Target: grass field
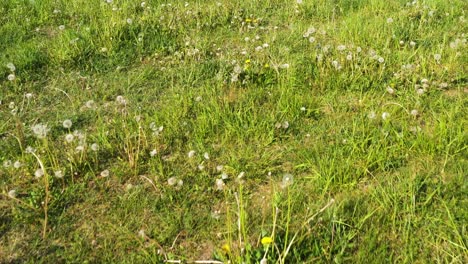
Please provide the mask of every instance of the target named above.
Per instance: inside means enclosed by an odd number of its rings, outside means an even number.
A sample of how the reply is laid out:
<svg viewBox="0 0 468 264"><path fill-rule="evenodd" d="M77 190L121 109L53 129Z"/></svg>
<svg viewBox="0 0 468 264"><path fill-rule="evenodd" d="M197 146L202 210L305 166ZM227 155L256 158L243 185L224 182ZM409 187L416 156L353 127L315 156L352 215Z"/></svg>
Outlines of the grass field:
<svg viewBox="0 0 468 264"><path fill-rule="evenodd" d="M160 1L102 0L1 0L0 9L0 263L195 263L361 263L467 263L468 183L467 116L468 73L466 0L389 1L355 0Z"/></svg>

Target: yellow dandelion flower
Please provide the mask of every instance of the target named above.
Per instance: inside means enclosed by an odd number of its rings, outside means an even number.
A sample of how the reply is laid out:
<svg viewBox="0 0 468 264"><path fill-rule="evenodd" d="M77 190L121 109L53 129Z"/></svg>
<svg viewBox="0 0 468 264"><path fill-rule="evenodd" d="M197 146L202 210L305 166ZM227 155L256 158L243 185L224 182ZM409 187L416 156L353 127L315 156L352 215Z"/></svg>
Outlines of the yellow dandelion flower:
<svg viewBox="0 0 468 264"><path fill-rule="evenodd" d="M222 245L221 249L226 253L230 253L231 249L229 245L229 244L226 243Z"/></svg>
<svg viewBox="0 0 468 264"><path fill-rule="evenodd" d="M272 238L267 236L268 237L264 237L261 239L261 243L264 245L268 245L272 243L273 241L273 239Z"/></svg>

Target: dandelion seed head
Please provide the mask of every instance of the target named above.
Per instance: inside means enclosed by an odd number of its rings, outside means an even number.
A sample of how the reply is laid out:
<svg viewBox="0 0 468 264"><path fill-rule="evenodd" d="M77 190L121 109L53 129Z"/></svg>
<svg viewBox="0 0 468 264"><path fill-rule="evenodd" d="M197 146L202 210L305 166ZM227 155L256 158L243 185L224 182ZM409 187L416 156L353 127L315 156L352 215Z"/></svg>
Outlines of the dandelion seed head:
<svg viewBox="0 0 468 264"><path fill-rule="evenodd" d="M333 60L332 63L333 67L338 70L341 69L341 66L337 60Z"/></svg>
<svg viewBox="0 0 468 264"><path fill-rule="evenodd" d="M379 63L384 63L385 61L386 60L382 57L379 57L378 60Z"/></svg>
<svg viewBox="0 0 468 264"><path fill-rule="evenodd" d="M157 150L155 149L154 149L150 151L150 156L153 157L157 154Z"/></svg>
<svg viewBox="0 0 468 264"><path fill-rule="evenodd" d="M412 41L410 41L410 45L411 47L415 47L416 46L416 42Z"/></svg>
<svg viewBox="0 0 468 264"><path fill-rule="evenodd" d="M45 138L50 130L47 126L46 124L37 124L32 126L32 130L34 134L37 138Z"/></svg>
<svg viewBox="0 0 468 264"><path fill-rule="evenodd" d="M188 155L188 158L193 158L195 156L196 152L195 150L190 150L187 155Z"/></svg>
<svg viewBox="0 0 468 264"><path fill-rule="evenodd" d="M37 169L34 174L35 178L40 178L44 175L44 171L41 169Z"/></svg>
<svg viewBox="0 0 468 264"><path fill-rule="evenodd" d="M25 150L26 153L35 153L36 149L32 148L34 147L28 146L27 146Z"/></svg>
<svg viewBox="0 0 468 264"><path fill-rule="evenodd" d="M108 177L110 174L109 170L106 169L106 170L101 171L100 176L103 177Z"/></svg>
<svg viewBox="0 0 468 264"><path fill-rule="evenodd" d="M439 87L443 89L449 88L447 87L449 86L448 83L444 82L443 82L441 83L440 83Z"/></svg>
<svg viewBox="0 0 468 264"><path fill-rule="evenodd" d="M138 231L138 236L143 239L146 237L145 231L146 230L142 229Z"/></svg>
<svg viewBox="0 0 468 264"><path fill-rule="evenodd" d="M68 129L71 128L72 124L72 121L69 119L65 119L67 120L64 120L62 124L64 128Z"/></svg>
<svg viewBox="0 0 468 264"><path fill-rule="evenodd" d="M311 36L313 37L309 37L309 39L308 39L310 43L314 43L316 39L314 38L316 37Z"/></svg>
<svg viewBox="0 0 468 264"><path fill-rule="evenodd" d="M120 95L116 97L116 101L117 103L122 105L126 105L127 101L126 100L123 96Z"/></svg>
<svg viewBox="0 0 468 264"><path fill-rule="evenodd" d="M64 175L62 170L58 170L54 172L55 177L59 178L63 178Z"/></svg>
<svg viewBox="0 0 468 264"><path fill-rule="evenodd" d="M91 109L93 109L95 106L95 102L92 100L88 100L85 104L86 108Z"/></svg>
<svg viewBox="0 0 468 264"><path fill-rule="evenodd" d="M377 115L376 114L374 111L372 111L368 114L368 118L371 119L375 119Z"/></svg>
<svg viewBox="0 0 468 264"><path fill-rule="evenodd" d="M3 167L8 168L9 168L12 164L11 160L5 160L3 163Z"/></svg>
<svg viewBox="0 0 468 264"><path fill-rule="evenodd" d="M387 18L387 23L390 24L394 22L393 18L389 17L391 18Z"/></svg>
<svg viewBox="0 0 468 264"><path fill-rule="evenodd" d="M19 161L15 161L13 165L13 167L16 169L20 169L18 168L22 167L22 163Z"/></svg>
<svg viewBox="0 0 468 264"><path fill-rule="evenodd" d="M420 88L418 89L416 90L418 91L416 91L418 95L423 95L425 91L423 90L425 89Z"/></svg>
<svg viewBox="0 0 468 264"><path fill-rule="evenodd" d="M337 48L338 51L342 51L346 50L346 46L344 45L338 45Z"/></svg>
<svg viewBox="0 0 468 264"><path fill-rule="evenodd" d="M9 81L14 81L16 78L15 74L12 73L8 75L7 78Z"/></svg>
<svg viewBox="0 0 468 264"><path fill-rule="evenodd" d="M216 186L216 190L223 190L225 185L224 181L221 179L216 179L215 186Z"/></svg>
<svg viewBox="0 0 468 264"><path fill-rule="evenodd" d="M281 185L282 188L285 188L293 184L294 178L292 174L287 173L283 175L283 177Z"/></svg>
<svg viewBox="0 0 468 264"><path fill-rule="evenodd" d="M10 71L14 72L16 69L15 65L12 63L10 62L6 64L6 67L9 68Z"/></svg>
<svg viewBox="0 0 468 264"><path fill-rule="evenodd" d="M90 147L92 151L96 151L95 152L99 150L99 145L96 143L92 143Z"/></svg>
<svg viewBox="0 0 468 264"><path fill-rule="evenodd" d="M395 91L392 87L388 86L387 85L386 90L388 93L393 95L395 92Z"/></svg>
<svg viewBox="0 0 468 264"><path fill-rule="evenodd" d="M177 178L173 176L174 177L170 177L167 181L168 185L170 186L174 186L177 182Z"/></svg>
<svg viewBox="0 0 468 264"><path fill-rule="evenodd" d="M382 117L383 120L385 120L389 118L390 116L391 115L387 112L383 112L381 117Z"/></svg>
<svg viewBox="0 0 468 264"><path fill-rule="evenodd" d="M441 54L434 54L434 58L436 61L440 61L441 59Z"/></svg>
<svg viewBox="0 0 468 264"><path fill-rule="evenodd" d="M133 22L134 21L130 18L127 18L126 20L127 24L132 24Z"/></svg>
<svg viewBox="0 0 468 264"><path fill-rule="evenodd" d="M75 149L76 152L83 152L85 148L84 146L80 145L78 145Z"/></svg>
<svg viewBox="0 0 468 264"><path fill-rule="evenodd" d="M8 192L8 196L11 198L16 198L17 192L16 194L16 190L13 189Z"/></svg>
<svg viewBox="0 0 468 264"><path fill-rule="evenodd" d="M414 109L412 110L411 110L410 114L415 117L419 115L419 114L418 110Z"/></svg>
<svg viewBox="0 0 468 264"><path fill-rule="evenodd" d="M74 138L74 135L72 134L67 134L65 137L65 141L69 143L73 142Z"/></svg>
<svg viewBox="0 0 468 264"><path fill-rule="evenodd" d="M62 31L65 30L65 26L63 25L61 25L57 28Z"/></svg>

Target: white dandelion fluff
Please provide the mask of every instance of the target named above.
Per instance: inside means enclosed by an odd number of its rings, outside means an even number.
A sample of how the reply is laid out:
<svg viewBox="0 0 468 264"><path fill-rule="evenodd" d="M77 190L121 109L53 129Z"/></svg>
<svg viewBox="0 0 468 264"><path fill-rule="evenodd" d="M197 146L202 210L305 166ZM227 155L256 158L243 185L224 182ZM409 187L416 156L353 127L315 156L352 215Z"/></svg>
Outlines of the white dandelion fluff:
<svg viewBox="0 0 468 264"><path fill-rule="evenodd" d="M73 142L74 138L74 135L72 134L67 134L65 137L65 141L69 143Z"/></svg>
<svg viewBox="0 0 468 264"><path fill-rule="evenodd" d="M150 156L153 157L157 154L157 150L155 149L154 149L150 151Z"/></svg>
<svg viewBox="0 0 468 264"><path fill-rule="evenodd" d="M37 125L33 125L31 129L32 129L34 135L38 138L45 138L50 130L47 126L46 124L35 124Z"/></svg>
<svg viewBox="0 0 468 264"><path fill-rule="evenodd" d="M44 175L44 171L41 169L37 169L34 174L34 175L36 178L40 178Z"/></svg>
<svg viewBox="0 0 468 264"><path fill-rule="evenodd" d="M175 177L170 177L167 181L169 186L174 186L177 182L177 178Z"/></svg>
<svg viewBox="0 0 468 264"><path fill-rule="evenodd" d="M217 179L215 183L216 189L217 190L223 190L225 185L224 181L222 180L224 179Z"/></svg>
<svg viewBox="0 0 468 264"><path fill-rule="evenodd" d="M13 167L16 169L20 169L18 168L22 167L22 163L19 161L15 161L13 165Z"/></svg>
<svg viewBox="0 0 468 264"><path fill-rule="evenodd" d="M106 169L106 170L101 171L100 176L103 177L108 177L110 174L109 170Z"/></svg>
<svg viewBox="0 0 468 264"><path fill-rule="evenodd" d="M67 120L64 120L62 124L64 128L68 129L71 128L72 124L72 121L69 119L65 119Z"/></svg>
<svg viewBox="0 0 468 264"><path fill-rule="evenodd" d="M16 190L13 189L8 192L8 196L11 198L16 198Z"/></svg>
<svg viewBox="0 0 468 264"><path fill-rule="evenodd" d="M93 145L92 143L90 147L91 149L91 150L95 151L95 152L99 150L99 145L97 143L93 143Z"/></svg>
<svg viewBox="0 0 468 264"><path fill-rule="evenodd" d="M3 167L8 168L12 165L12 162L9 160L5 160L3 163Z"/></svg>
<svg viewBox="0 0 468 264"><path fill-rule="evenodd" d="M189 159L190 158L193 158L195 156L196 152L195 150L190 150L187 155Z"/></svg>
<svg viewBox="0 0 468 264"><path fill-rule="evenodd" d="M54 172L55 177L59 178L63 178L64 175L62 170L58 170Z"/></svg>
<svg viewBox="0 0 468 264"><path fill-rule="evenodd" d="M288 174L284 174L281 185L282 188L285 188L293 184L294 180L294 178L292 174L286 173Z"/></svg>
<svg viewBox="0 0 468 264"><path fill-rule="evenodd" d="M383 120L385 120L389 118L390 116L391 115L387 112L383 112L381 117L382 117Z"/></svg>
<svg viewBox="0 0 468 264"><path fill-rule="evenodd" d="M392 87L388 86L387 85L386 90L388 93L393 95L395 92L395 91Z"/></svg>
<svg viewBox="0 0 468 264"><path fill-rule="evenodd" d="M12 63L10 62L6 64L6 67L9 68L10 71L14 72L16 69L15 65Z"/></svg>

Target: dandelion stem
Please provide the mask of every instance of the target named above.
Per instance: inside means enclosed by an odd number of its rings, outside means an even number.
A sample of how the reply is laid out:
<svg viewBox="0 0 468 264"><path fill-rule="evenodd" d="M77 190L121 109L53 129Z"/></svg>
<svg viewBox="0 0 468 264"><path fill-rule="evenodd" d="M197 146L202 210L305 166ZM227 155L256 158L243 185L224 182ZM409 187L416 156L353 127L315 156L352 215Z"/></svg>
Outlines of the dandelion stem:
<svg viewBox="0 0 468 264"><path fill-rule="evenodd" d="M38 156L33 152L30 153L37 159L37 160L44 174L44 175L45 197L43 209L44 209L44 218L42 234L42 238L45 239L47 235L48 212L48 203L50 198L49 187L48 173L47 172L44 165Z"/></svg>

